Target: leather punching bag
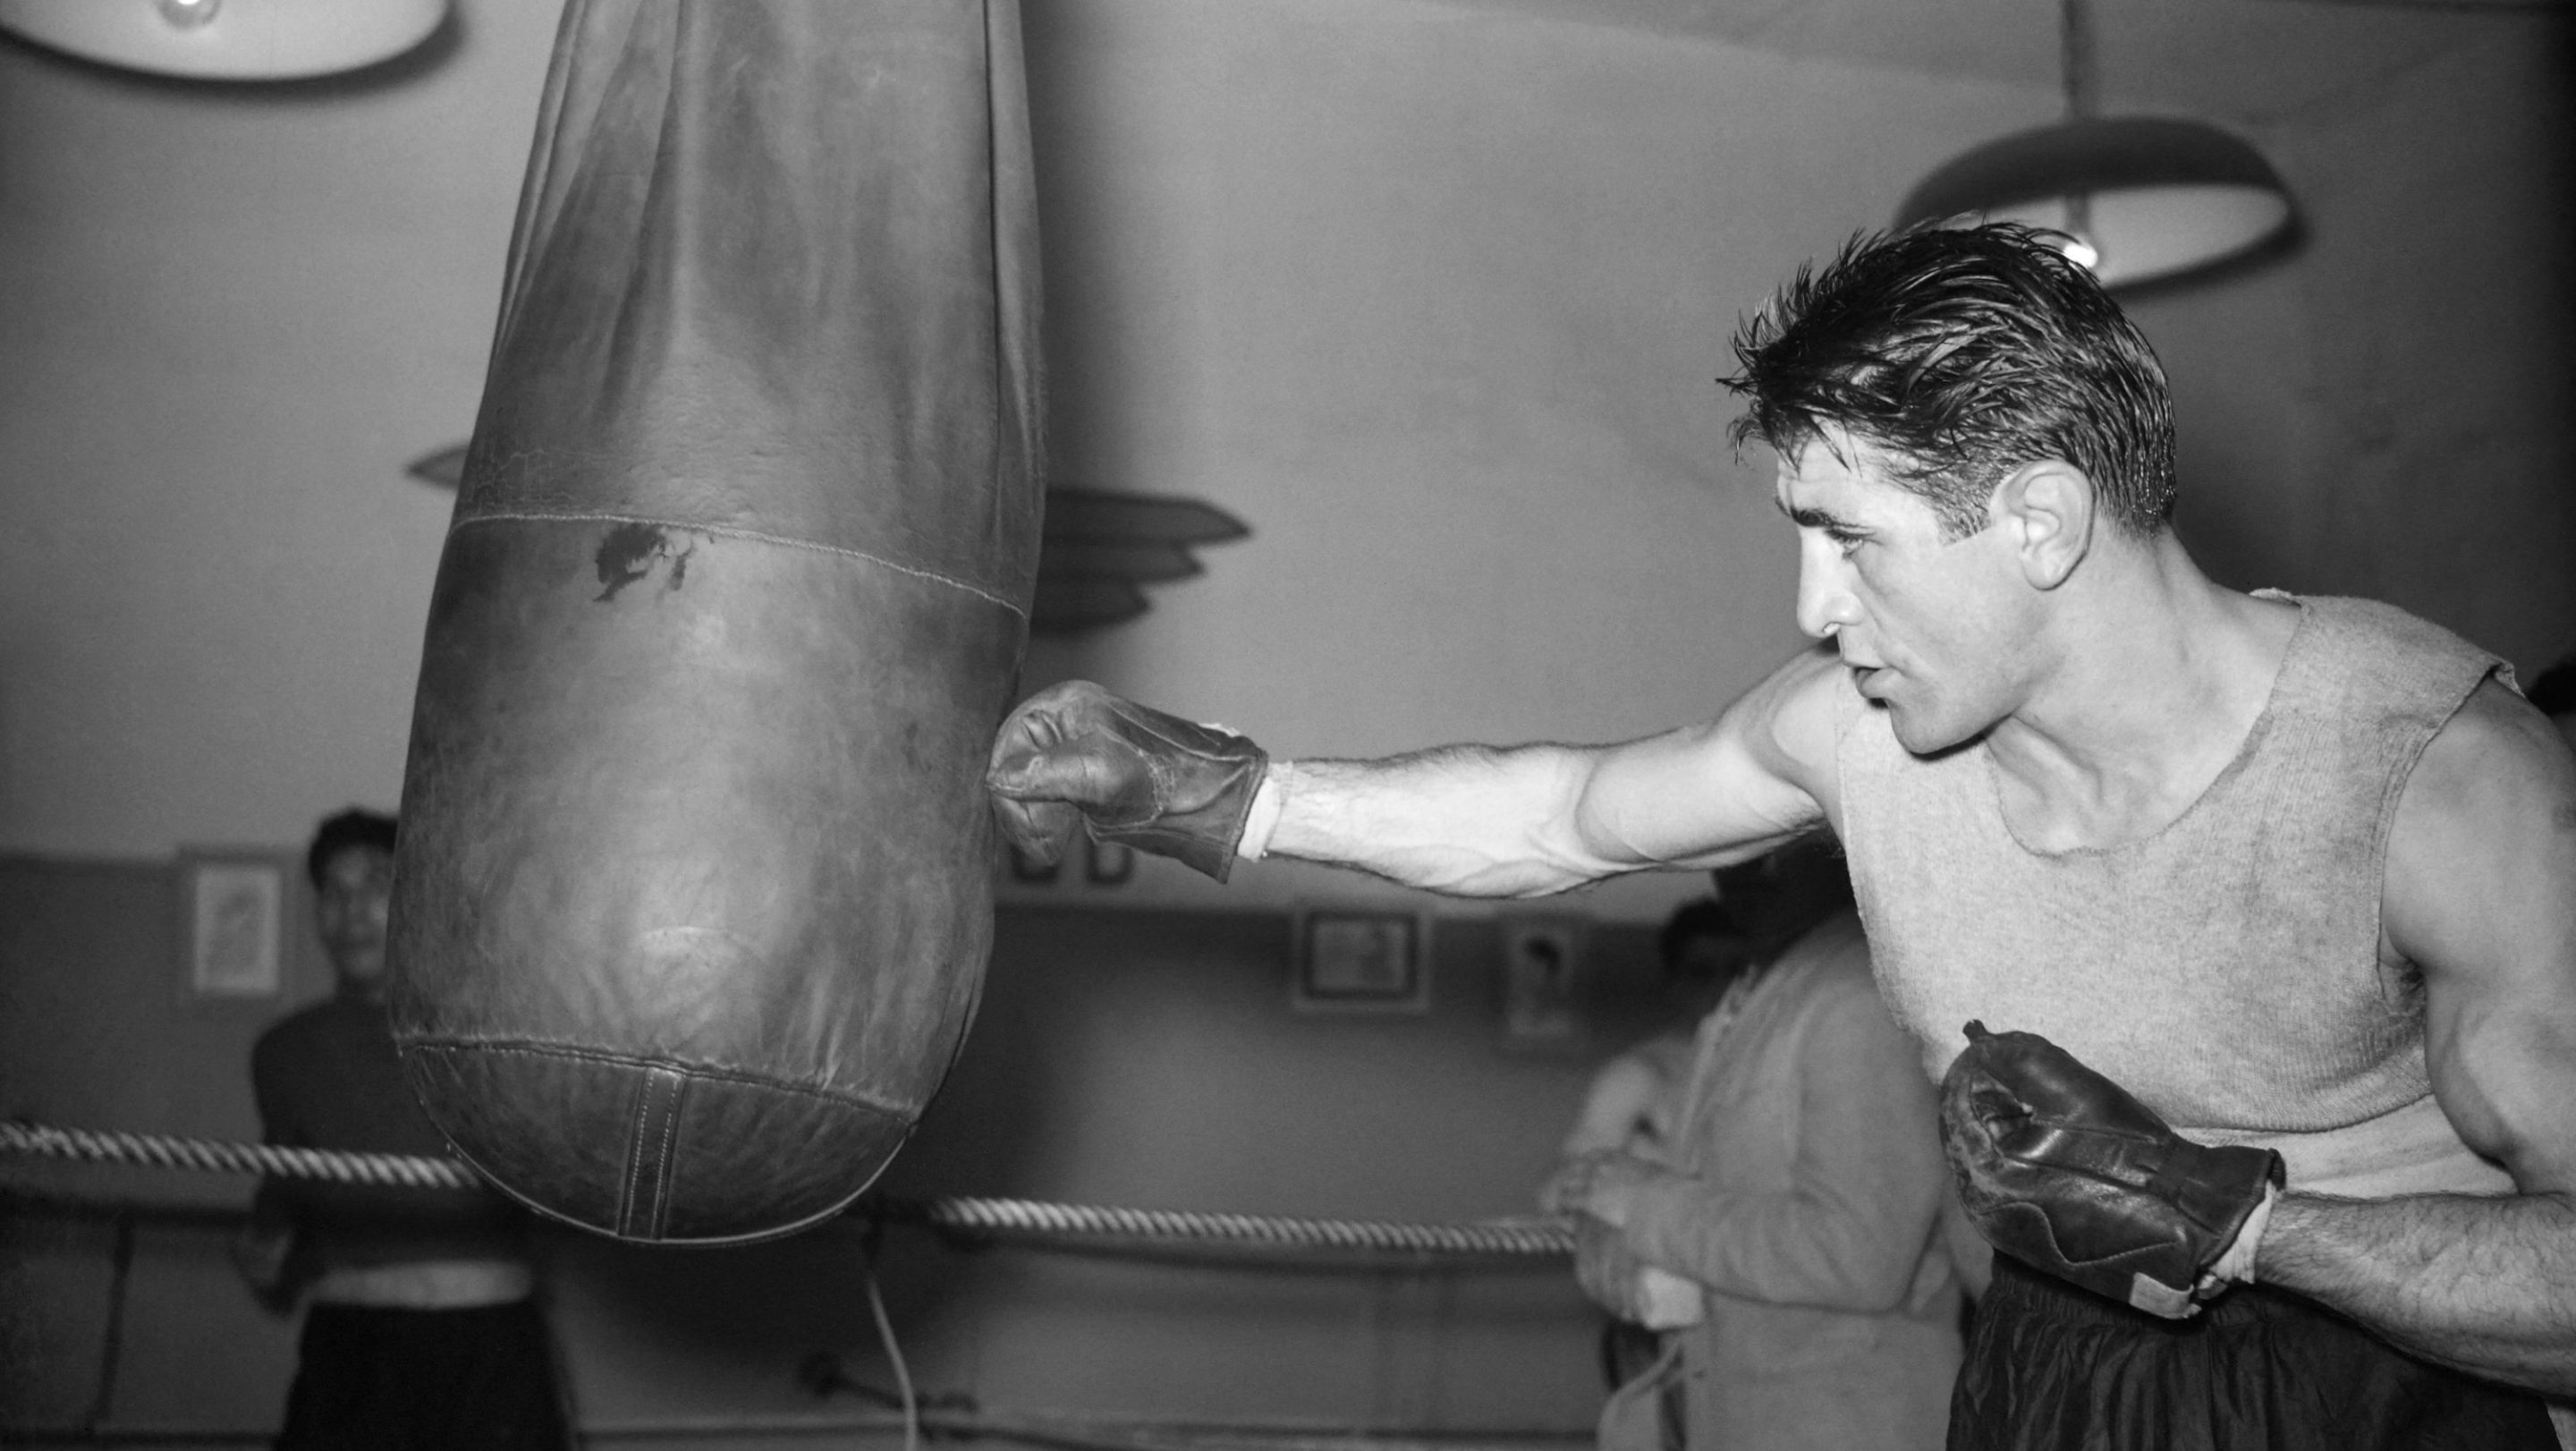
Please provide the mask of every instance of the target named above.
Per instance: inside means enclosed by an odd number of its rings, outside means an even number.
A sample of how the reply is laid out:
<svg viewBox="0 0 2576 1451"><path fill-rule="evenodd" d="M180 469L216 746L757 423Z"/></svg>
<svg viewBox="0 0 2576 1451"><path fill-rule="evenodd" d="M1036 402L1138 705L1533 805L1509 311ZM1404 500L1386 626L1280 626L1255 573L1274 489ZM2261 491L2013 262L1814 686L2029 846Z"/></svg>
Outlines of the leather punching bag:
<svg viewBox="0 0 2576 1451"><path fill-rule="evenodd" d="M1036 238L1016 0L569 0L517 218L487 382L431 604L404 791L392 926L394 1028L410 1082L457 1150L502 1189L543 1213L627 1240L714 1243L786 1234L846 1207L894 1154L946 1072L974 1010L990 940L991 827L981 777L991 736L1015 689L1039 544Z"/></svg>

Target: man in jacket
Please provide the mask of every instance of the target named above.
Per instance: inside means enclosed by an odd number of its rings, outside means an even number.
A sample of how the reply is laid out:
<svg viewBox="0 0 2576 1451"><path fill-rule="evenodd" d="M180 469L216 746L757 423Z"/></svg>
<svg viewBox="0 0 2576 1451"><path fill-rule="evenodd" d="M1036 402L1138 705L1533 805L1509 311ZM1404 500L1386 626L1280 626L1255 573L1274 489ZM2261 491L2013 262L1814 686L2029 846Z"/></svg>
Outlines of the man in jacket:
<svg viewBox="0 0 2576 1451"><path fill-rule="evenodd" d="M1613 1395L1601 1421L1604 1451L1796 1451L1859 1447L1927 1451L1942 1445L1950 1386L1960 1360L1960 1282L1940 1230L1949 1184L1938 1143L1933 1096L1908 1041L1879 1002L1841 857L1828 843L1805 843L1716 873L1721 901L1747 933L1746 965L1699 1027L1672 1137L1660 1157L1606 1149L1571 1160L1542 1195L1547 1207L1579 1216L1577 1276L1605 1309L1670 1330L1663 1359ZM1678 1312L1672 1286L1691 1290Z"/></svg>

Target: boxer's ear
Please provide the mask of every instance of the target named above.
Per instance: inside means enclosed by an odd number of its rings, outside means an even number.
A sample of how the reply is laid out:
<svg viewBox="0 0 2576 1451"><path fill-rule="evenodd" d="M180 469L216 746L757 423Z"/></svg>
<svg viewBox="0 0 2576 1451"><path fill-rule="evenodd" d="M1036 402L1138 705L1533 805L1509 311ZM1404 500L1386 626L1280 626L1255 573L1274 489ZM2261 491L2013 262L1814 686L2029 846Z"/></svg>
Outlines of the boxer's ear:
<svg viewBox="0 0 2576 1451"><path fill-rule="evenodd" d="M1997 486L1991 506L1997 521L2005 526L2025 580L2037 590L2052 590L2066 582L2090 550L2096 518L2096 494L2091 480L2081 469L2063 460L2043 459L2018 467Z"/></svg>

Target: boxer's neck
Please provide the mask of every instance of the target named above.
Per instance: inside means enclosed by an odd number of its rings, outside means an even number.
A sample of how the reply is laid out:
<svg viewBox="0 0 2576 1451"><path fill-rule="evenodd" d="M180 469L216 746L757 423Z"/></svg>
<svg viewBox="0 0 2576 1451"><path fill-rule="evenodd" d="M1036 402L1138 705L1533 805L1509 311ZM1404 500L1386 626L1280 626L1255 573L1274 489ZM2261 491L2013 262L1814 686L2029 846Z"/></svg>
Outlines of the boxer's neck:
<svg viewBox="0 0 2576 1451"><path fill-rule="evenodd" d="M2124 542L2102 552L2051 600L2044 637L2034 643L2040 664L2021 705L1985 737L2006 818L2024 843L2044 851L2107 847L2151 836L2185 812L2233 760L2263 712L2298 618L2297 607L2226 590L2207 579L2169 531L2150 541Z"/></svg>

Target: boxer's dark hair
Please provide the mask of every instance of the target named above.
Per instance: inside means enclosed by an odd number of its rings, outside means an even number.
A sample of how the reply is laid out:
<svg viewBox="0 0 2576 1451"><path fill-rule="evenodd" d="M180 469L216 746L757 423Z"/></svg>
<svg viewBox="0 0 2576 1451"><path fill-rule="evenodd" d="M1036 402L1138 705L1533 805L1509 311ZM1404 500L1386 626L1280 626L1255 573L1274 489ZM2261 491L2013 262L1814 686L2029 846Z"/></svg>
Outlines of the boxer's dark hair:
<svg viewBox="0 0 2576 1451"><path fill-rule="evenodd" d="M360 848L378 849L390 855L395 850L397 823L394 817L352 806L327 818L319 825L306 853L306 867L309 880L316 889L322 888L324 873L332 859L344 851Z"/></svg>
<svg viewBox="0 0 2576 1451"><path fill-rule="evenodd" d="M1729 433L1736 446L1756 437L1789 457L1836 425L1891 454L1896 481L1925 498L1954 539L1985 528L1990 491L2014 468L2045 457L2069 461L2089 476L2103 510L2135 535L2153 534L2167 525L2174 505L2173 426L2167 379L2150 345L2087 270L2051 243L2056 234L2013 224L1855 235L1822 270L1805 266L1761 312L1740 324L1732 344L1740 372L1718 381L1751 404Z"/></svg>

